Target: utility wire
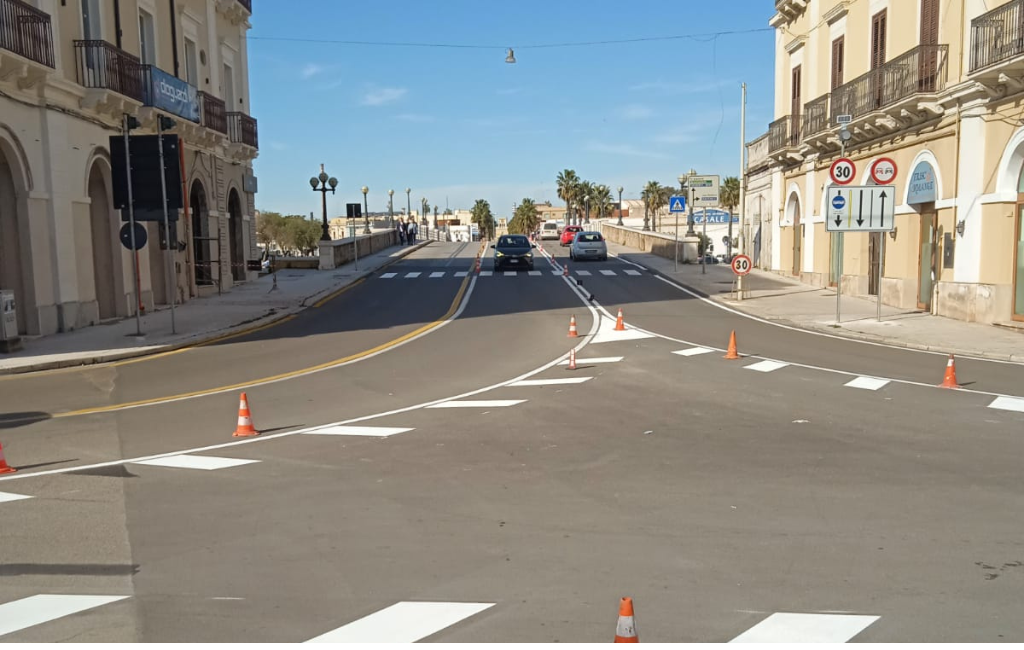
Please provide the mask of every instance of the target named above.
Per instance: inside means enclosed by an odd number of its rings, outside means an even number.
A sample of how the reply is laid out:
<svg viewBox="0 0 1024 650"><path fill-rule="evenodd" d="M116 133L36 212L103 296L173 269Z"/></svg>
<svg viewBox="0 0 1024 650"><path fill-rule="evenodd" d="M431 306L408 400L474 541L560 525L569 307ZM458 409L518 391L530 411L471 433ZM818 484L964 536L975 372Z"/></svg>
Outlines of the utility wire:
<svg viewBox="0 0 1024 650"><path fill-rule="evenodd" d="M773 32L773 27L742 30L736 30L652 37L554 43L546 43L522 45L501 45L382 41L365 41L264 36L249 36L247 40L260 41L311 43L362 46L466 49L504 50L510 47L517 49L539 49L585 47L604 45L680 40L710 41L721 36Z"/></svg>

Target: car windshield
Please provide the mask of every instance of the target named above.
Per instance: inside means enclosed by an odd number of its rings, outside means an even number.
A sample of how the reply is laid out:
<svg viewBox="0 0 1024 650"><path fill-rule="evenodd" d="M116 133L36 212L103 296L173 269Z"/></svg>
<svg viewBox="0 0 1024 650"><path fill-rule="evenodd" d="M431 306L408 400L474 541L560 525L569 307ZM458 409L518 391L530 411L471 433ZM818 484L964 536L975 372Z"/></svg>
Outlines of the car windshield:
<svg viewBox="0 0 1024 650"><path fill-rule="evenodd" d="M602 236L598 233L582 233L577 236L576 241L579 242L602 242L603 240Z"/></svg>
<svg viewBox="0 0 1024 650"><path fill-rule="evenodd" d="M557 229L557 224L548 223L544 224L543 228L547 230L552 230Z"/></svg>
<svg viewBox="0 0 1024 650"><path fill-rule="evenodd" d="M526 237L522 236L501 236L498 241L498 247L529 247L530 245Z"/></svg>

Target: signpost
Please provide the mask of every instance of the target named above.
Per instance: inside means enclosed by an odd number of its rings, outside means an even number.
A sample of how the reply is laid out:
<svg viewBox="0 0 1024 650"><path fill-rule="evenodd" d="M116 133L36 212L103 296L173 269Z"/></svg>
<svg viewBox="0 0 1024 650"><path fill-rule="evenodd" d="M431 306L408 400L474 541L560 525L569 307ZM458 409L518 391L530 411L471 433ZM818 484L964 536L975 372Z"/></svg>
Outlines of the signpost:
<svg viewBox="0 0 1024 650"><path fill-rule="evenodd" d="M870 165L869 170L872 180L879 185L887 185L893 182L897 174L897 168L895 163L892 159L883 157L875 160Z"/></svg>
<svg viewBox="0 0 1024 650"><path fill-rule="evenodd" d="M736 255L731 262L731 267L734 273L738 276L745 276L749 274L752 268L752 260L746 255Z"/></svg>
<svg viewBox="0 0 1024 650"><path fill-rule="evenodd" d="M679 243L678 233L679 227L679 214L686 211L687 202L685 196L671 196L669 202L669 212L675 214L674 271L678 271Z"/></svg>
<svg viewBox="0 0 1024 650"><path fill-rule="evenodd" d="M856 172L856 166L853 161L847 158L839 158L832 163L829 171L832 182L838 185L848 185L854 180Z"/></svg>

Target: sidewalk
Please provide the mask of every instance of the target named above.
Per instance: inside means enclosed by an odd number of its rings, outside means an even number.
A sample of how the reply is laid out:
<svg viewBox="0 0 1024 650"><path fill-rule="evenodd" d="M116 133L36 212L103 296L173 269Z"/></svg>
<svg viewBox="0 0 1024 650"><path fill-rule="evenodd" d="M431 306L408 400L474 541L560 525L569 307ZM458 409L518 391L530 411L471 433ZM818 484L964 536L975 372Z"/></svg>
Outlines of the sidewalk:
<svg viewBox="0 0 1024 650"><path fill-rule="evenodd" d="M707 265L707 274L702 273L701 264L681 264L676 272L672 260L609 242L609 250L622 258L639 264L733 309L768 320L834 335L916 349L1024 363L1024 332L993 326L959 321L912 310L902 310L882 304L881 321L876 320L877 308L875 300L845 295L841 296L840 321L836 325L836 293L834 288L823 289L756 269L744 279L744 299L737 302L734 290L734 276L728 264Z"/></svg>
<svg viewBox="0 0 1024 650"><path fill-rule="evenodd" d="M412 246L395 246L358 260L358 271L350 264L331 271L284 269L277 272L277 289L273 290L274 276L270 274L251 282L239 285L220 295L194 299L175 308L176 334L171 334L171 314L169 306L141 316L142 337L136 337L135 317L44 337L23 337L24 349L11 354L0 355L0 375L99 363L164 352L267 326L294 313L427 245L428 240Z"/></svg>

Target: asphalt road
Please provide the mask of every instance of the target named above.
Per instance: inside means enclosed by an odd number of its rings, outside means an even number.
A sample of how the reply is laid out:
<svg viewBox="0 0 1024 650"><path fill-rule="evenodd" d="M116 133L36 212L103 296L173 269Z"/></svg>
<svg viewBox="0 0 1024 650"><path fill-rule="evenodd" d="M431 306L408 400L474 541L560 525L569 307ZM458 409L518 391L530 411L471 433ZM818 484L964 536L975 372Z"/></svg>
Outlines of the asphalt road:
<svg viewBox="0 0 1024 650"><path fill-rule="evenodd" d="M1022 641L1019 604L1024 588L1024 488L1019 479L1024 415L1022 403L999 395L1024 397L1024 367L1010 364L958 361L962 391L940 390L944 358L782 329L719 309L623 261L572 264L570 278L538 252L535 273L494 274L486 257L480 274L470 273L478 245L434 244L288 323L223 343L134 363L0 381L0 441L17 474L0 476L0 641L199 641L414 640L462 642L607 642L614 634L619 597L633 596L641 642L728 641L746 633L760 639L858 641ZM256 381L246 389L261 437L232 439L239 388L220 388ZM724 360L721 349L734 328L744 360ZM572 345L580 345L575 371L560 364ZM613 329L617 309L625 311L627 331ZM304 372L347 356L351 363ZM582 337L566 336L572 315Z"/></svg>

